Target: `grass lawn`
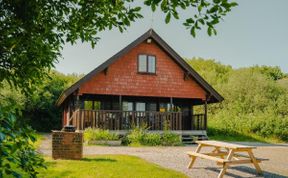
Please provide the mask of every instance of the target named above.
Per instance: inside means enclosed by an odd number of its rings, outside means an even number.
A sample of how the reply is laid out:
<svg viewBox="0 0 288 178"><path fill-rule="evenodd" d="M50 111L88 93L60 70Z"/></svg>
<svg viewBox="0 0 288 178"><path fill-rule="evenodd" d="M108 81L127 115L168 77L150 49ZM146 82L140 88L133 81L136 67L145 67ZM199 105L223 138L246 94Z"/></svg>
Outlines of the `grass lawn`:
<svg viewBox="0 0 288 178"><path fill-rule="evenodd" d="M106 178L143 178L147 177L152 178L187 178L187 176L181 173L171 170L163 168L155 164L146 161L137 157L132 156L120 155L101 155L95 156L86 157L81 160L53 160L47 157L46 159L48 170L41 170L39 177L52 178L87 178L93 177Z"/></svg>
<svg viewBox="0 0 288 178"><path fill-rule="evenodd" d="M284 143L284 142L276 138L264 138L255 134L235 134L235 133L227 135L228 134L215 133L217 134L210 134L210 136L208 132L209 141L210 140L217 140L221 141L236 142L256 142L273 143Z"/></svg>

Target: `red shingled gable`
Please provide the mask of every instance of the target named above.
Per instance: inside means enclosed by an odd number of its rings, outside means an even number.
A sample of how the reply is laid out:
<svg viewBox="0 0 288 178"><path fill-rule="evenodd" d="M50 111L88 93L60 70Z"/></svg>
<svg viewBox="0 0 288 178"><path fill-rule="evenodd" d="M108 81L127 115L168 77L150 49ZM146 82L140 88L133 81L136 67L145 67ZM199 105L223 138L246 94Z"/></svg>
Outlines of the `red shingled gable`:
<svg viewBox="0 0 288 178"><path fill-rule="evenodd" d="M148 96L167 97L190 98L198 98L205 99L206 91L195 81L191 78L184 80L184 70L165 52L155 43L153 42L149 44L144 41L125 54L108 67L106 74L103 71L97 74L80 86L79 90L79 94L100 94L138 96ZM137 73L137 61L138 55L143 53L157 56L156 57L156 75L141 74Z"/></svg>

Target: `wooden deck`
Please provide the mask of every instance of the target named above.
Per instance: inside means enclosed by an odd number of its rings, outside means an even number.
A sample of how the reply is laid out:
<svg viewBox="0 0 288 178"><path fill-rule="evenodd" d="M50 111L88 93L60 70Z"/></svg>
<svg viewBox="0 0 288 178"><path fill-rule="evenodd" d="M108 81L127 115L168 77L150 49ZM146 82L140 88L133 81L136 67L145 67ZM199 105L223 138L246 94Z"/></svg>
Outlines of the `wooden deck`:
<svg viewBox="0 0 288 178"><path fill-rule="evenodd" d="M108 110L88 110L80 109L75 111L74 111L67 124L69 125L73 125L79 130L83 130L88 127L105 129L113 131L126 131L134 127L144 125L151 131L159 131L164 130L166 122L169 130L173 131L182 132L182 112L167 112L145 111L130 111ZM193 130L206 130L206 123L204 115L197 114L193 116L192 122L192 126Z"/></svg>

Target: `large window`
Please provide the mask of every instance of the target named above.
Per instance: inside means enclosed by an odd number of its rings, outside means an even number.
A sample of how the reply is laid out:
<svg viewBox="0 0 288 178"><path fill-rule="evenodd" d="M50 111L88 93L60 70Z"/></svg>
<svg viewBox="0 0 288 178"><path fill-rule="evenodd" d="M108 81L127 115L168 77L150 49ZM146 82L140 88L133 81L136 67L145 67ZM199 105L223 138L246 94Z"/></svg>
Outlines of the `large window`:
<svg viewBox="0 0 288 178"><path fill-rule="evenodd" d="M150 55L146 55L142 54L138 56L138 72L142 73L146 73L155 74L156 72L156 60L155 56Z"/></svg>
<svg viewBox="0 0 288 178"><path fill-rule="evenodd" d="M136 102L136 111L146 111L146 104L143 102Z"/></svg>

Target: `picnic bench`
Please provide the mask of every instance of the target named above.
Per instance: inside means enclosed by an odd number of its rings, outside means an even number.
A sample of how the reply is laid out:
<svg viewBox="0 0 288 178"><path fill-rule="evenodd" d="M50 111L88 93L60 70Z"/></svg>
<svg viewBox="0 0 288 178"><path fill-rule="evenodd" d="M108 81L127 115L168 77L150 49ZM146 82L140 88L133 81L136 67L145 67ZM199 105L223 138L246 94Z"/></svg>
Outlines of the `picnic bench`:
<svg viewBox="0 0 288 178"><path fill-rule="evenodd" d="M215 161L217 164L222 166L222 168L218 176L218 178L222 178L224 175L227 169L230 165L247 164L251 163L255 166L257 173L261 175L262 171L258 163L259 163L265 159L256 158L253 153L252 150L257 148L254 146L248 146L217 141L196 141L197 144L198 142L198 147L197 147L195 152L187 152L188 155L191 159L190 164L189 162L188 168L191 169L197 157L210 160ZM200 153L202 147L211 147L213 148L212 152L204 153ZM246 153L246 155L244 154L242 153Z"/></svg>

